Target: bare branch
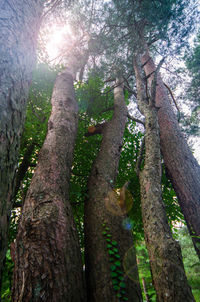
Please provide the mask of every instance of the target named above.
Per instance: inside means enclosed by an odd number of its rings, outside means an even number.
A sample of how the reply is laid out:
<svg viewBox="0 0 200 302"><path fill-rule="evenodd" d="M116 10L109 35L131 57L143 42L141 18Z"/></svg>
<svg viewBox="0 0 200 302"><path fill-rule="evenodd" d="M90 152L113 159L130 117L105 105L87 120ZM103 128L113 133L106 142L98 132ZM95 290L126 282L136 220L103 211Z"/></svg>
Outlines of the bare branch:
<svg viewBox="0 0 200 302"><path fill-rule="evenodd" d="M128 113L127 116L128 118L136 122L142 124L145 128L145 122L133 117Z"/></svg>
<svg viewBox="0 0 200 302"><path fill-rule="evenodd" d="M176 108L179 113L180 113L180 111L176 101L172 92L172 91L169 86L165 83L164 84L165 86L168 90L171 96Z"/></svg>

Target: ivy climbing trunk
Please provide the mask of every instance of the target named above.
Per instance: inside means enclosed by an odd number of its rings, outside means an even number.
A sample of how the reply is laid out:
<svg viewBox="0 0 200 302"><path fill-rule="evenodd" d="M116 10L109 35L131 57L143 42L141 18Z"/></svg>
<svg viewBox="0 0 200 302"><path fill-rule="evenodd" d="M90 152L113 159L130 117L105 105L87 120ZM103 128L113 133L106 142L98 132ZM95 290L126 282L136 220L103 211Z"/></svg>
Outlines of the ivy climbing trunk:
<svg viewBox="0 0 200 302"><path fill-rule="evenodd" d="M158 119L160 130L160 137L161 149L167 171L177 195L182 212L184 216L198 256L200 257L200 168L184 138L175 115L172 108L168 94L161 77L158 73L157 79L156 102L156 106L160 108L158 112ZM153 73L156 69L153 61L147 49L141 58L142 65L143 63L146 75L152 74L149 78L149 85L151 85L153 78Z"/></svg>
<svg viewBox="0 0 200 302"><path fill-rule="evenodd" d="M85 203L85 249L86 277L88 302L103 302L107 301L111 302L122 301L142 301L137 268L135 253L131 231L126 228L126 215L123 215L121 210L114 196L113 186L115 182L122 145L127 114L127 110L124 99L122 79L117 81L117 86L114 90L114 113L112 118L109 122L105 123L102 133L102 140L100 150L94 162L88 184L88 198Z"/></svg>
<svg viewBox="0 0 200 302"><path fill-rule="evenodd" d="M140 180L142 213L145 239L149 255L153 281L157 296L157 302L170 302L195 301L192 294L191 289L187 281L182 260L181 250L179 244L173 239L168 222L162 199L161 174L161 161L160 146L159 129L157 113L159 110L156 106L155 102L156 88L156 74L152 83L150 98L146 93L146 87L141 66L139 54L134 59L134 68L136 77L138 97L138 106L140 111L145 117L145 160L143 170L138 171Z"/></svg>
<svg viewBox="0 0 200 302"><path fill-rule="evenodd" d="M7 248L7 237L11 204L11 200L14 184L14 176L17 165L18 159L19 144L25 117L26 107L26 103L31 77L32 70L35 64L35 57L37 38L41 19L43 4L43 0L1 0L0 3L0 284L1 282L1 273Z"/></svg>
<svg viewBox="0 0 200 302"><path fill-rule="evenodd" d="M69 184L71 167L78 120L78 106L75 99L72 76L70 72L66 71L57 76L52 98L52 110L48 125L48 132L44 143L39 155L37 166L26 197L20 222L13 255L15 264L14 271L12 301L35 301L58 302L71 301L75 302L84 301L84 289L82 265L80 251L76 229L69 200Z"/></svg>

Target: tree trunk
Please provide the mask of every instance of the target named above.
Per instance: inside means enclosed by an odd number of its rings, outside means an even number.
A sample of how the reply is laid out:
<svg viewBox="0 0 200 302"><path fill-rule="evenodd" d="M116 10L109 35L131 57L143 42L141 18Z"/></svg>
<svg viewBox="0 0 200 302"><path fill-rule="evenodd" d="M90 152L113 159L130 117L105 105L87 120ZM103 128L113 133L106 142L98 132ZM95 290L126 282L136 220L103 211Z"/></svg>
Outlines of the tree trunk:
<svg viewBox="0 0 200 302"><path fill-rule="evenodd" d="M150 297L148 293L146 282L144 275L141 270L140 274L142 282L143 291L145 296L146 302L152 302ZM140 262L139 259L137 257L137 263L139 266Z"/></svg>
<svg viewBox="0 0 200 302"><path fill-rule="evenodd" d="M192 294L190 286L188 284L183 265L181 251L179 244L173 239L167 219L162 198L161 175L162 175L161 168L160 140L159 135L159 129L157 113L158 109L155 105L156 83L152 81L151 94L149 98L146 94L145 81L144 82L139 56L134 59L134 66L136 78L138 95L138 103L139 109L145 117L145 161L143 170L139 172L141 191L141 202L145 239L149 255L153 281L155 288L158 302L170 302L195 301Z"/></svg>
<svg viewBox="0 0 200 302"><path fill-rule="evenodd" d="M40 152L38 162L25 202L17 236L15 248L15 262L13 283L13 293L12 302L39 301L55 302L74 301L72 302L84 301L83 272L80 251L76 229L68 196L71 164L73 159L73 154L78 118L78 107L75 100L72 75L68 72L64 72L57 77L52 98L52 110L48 125L48 132L43 146Z"/></svg>
<svg viewBox="0 0 200 302"><path fill-rule="evenodd" d="M26 101L28 96L28 92L31 79L31 73L35 63L35 56L37 37L39 29L43 4L43 0L1 0L0 7L0 97L0 185L0 273L1 280L1 272L7 248L7 239L8 225L11 207L11 198L14 185L14 176L18 160L19 144L25 117L26 107Z"/></svg>
<svg viewBox="0 0 200 302"><path fill-rule="evenodd" d="M173 110L165 87L160 75L159 73L157 77L156 102L156 106L160 108L158 112L158 119L160 130L160 137L161 149L164 160L164 162L178 198L181 209L184 216L198 256L200 257L200 167L193 155L184 138ZM142 64L145 64L144 68L146 75L153 74L149 79L149 84L150 86L154 76L153 71L156 69L153 61L149 55L147 50L141 59Z"/></svg>
<svg viewBox="0 0 200 302"><path fill-rule="evenodd" d="M23 158L21 164L20 164L15 176L15 187L13 191L13 201L14 199L13 207L20 206L22 206L22 202L21 200L19 205L19 203L16 203L16 196L20 188L22 181L23 181L27 171L31 164L31 161L32 157L35 147L36 143L33 139L24 152Z"/></svg>
<svg viewBox="0 0 200 302"><path fill-rule="evenodd" d="M113 188L117 172L120 155L122 146L124 129L126 124L127 110L124 100L123 90L123 86L119 81L117 86L114 91L114 114L112 120L104 125L102 142L99 153L93 165L88 185L88 199L85 204L85 243L86 277L88 302L106 302L104 301L115 302L127 298L127 301L142 301L142 297L139 282L135 253L131 231L126 228L126 215L123 214L117 202Z"/></svg>

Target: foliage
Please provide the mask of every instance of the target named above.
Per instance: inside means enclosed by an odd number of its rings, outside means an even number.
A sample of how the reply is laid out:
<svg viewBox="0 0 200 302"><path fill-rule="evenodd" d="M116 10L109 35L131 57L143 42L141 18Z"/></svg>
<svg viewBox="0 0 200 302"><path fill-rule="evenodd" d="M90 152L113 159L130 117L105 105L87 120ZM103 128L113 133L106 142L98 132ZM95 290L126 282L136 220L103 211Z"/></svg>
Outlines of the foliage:
<svg viewBox="0 0 200 302"><path fill-rule="evenodd" d="M153 286L152 278L150 268L150 266L148 254L145 244L143 241L140 241L136 247L137 260L139 273L141 285L141 288L143 288L143 296L144 302L146 298L145 295L144 284L145 284L148 295L151 302L157 301L156 300L156 295L155 290Z"/></svg>
<svg viewBox="0 0 200 302"><path fill-rule="evenodd" d="M118 248L118 244L116 241L112 240L112 236L110 233L110 229L111 228L107 227L107 224L105 220L102 225L103 229L102 235L104 236L106 243L109 259L111 265L110 266L110 271L113 287L113 288L116 292L116 298L117 296L119 302L122 301L127 301L128 299L126 296L126 290L125 288L126 286L123 280L123 276L122 265L120 257Z"/></svg>
<svg viewBox="0 0 200 302"><path fill-rule="evenodd" d="M189 86L187 90L186 97L189 100L191 108L191 115L189 119L185 120L184 127L185 125L184 129L189 133L193 135L199 135L200 133L199 125L200 119L200 79L199 75L200 69L200 33L199 33L196 38L194 46L192 50L193 51L187 51L187 53L185 57L187 70L189 71L189 76L190 74L191 80Z"/></svg>
<svg viewBox="0 0 200 302"><path fill-rule="evenodd" d="M194 250L192 241L187 229L185 225L178 230L178 238L182 249L182 253L184 265L186 273L189 283L192 288L193 294L196 300L196 301L200 301L200 277L199 279L200 273L200 263L198 258Z"/></svg>
<svg viewBox="0 0 200 302"><path fill-rule="evenodd" d="M14 265L12 260L11 258L10 249L9 249L6 254L6 259L5 268L3 273L2 282L2 287L1 291L2 291L1 301L3 302L7 302L11 301L11 297L12 279L12 273Z"/></svg>

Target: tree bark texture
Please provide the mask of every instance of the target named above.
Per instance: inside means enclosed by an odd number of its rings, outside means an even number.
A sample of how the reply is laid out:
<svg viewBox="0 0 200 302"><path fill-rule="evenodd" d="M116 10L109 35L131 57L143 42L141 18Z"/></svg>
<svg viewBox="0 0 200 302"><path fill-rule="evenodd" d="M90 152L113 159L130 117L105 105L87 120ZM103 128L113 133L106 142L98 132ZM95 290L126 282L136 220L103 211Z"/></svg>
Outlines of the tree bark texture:
<svg viewBox="0 0 200 302"><path fill-rule="evenodd" d="M160 130L160 137L161 149L164 160L164 162L178 198L181 209L184 216L198 256L200 257L200 167L187 144L179 126L171 105L170 100L160 74L158 74L157 78L156 101L156 106L160 108L158 112L158 119ZM149 79L149 84L151 87L151 83L154 77L154 72L156 68L154 63L147 50L141 58L142 64L145 64L144 68L146 76L152 74Z"/></svg>
<svg viewBox="0 0 200 302"><path fill-rule="evenodd" d="M35 301L58 302L71 301L75 302L84 301L84 294L83 271L77 233L68 196L70 175L75 139L77 130L78 114L78 106L75 100L72 75L68 72L64 72L57 76L52 98L52 110L48 125L48 132L44 143L39 155L38 162L24 205L15 246L14 263L15 261L13 284L13 292L12 301L20 302Z"/></svg>
<svg viewBox="0 0 200 302"><path fill-rule="evenodd" d="M145 239L148 251L153 281L157 296L157 302L168 302L195 301L192 294L191 289L187 281L182 260L181 250L179 244L173 239L168 222L162 199L161 173L161 161L160 144L158 118L157 115L158 109L155 105L156 83L152 84L150 98L146 94L145 81L143 77L139 55L134 58L134 66L136 78L138 95L138 108L145 117L145 161L143 170L139 172L141 192L141 197L142 213Z"/></svg>
<svg viewBox="0 0 200 302"><path fill-rule="evenodd" d="M37 37L39 29L43 4L43 0L2 0L0 3L0 272L2 268L7 246L7 235L8 225L11 207L11 198L14 185L14 176L18 160L19 144L25 117L26 107L26 101L28 96L28 92L31 79L31 75L35 62L35 56Z"/></svg>
<svg viewBox="0 0 200 302"><path fill-rule="evenodd" d="M117 173L118 165L123 141L123 137L127 114L127 109L124 101L123 88L123 84L119 81L114 91L114 114L111 120L104 125L102 141L99 153L93 165L88 185L88 198L85 204L85 249L86 277L88 302L102 302L107 301L111 302L122 301L122 296L126 297L129 301L142 301L142 297L139 282L137 266L131 231L122 226L126 224L126 215L123 214L116 200L112 200L113 187ZM122 272L122 278L114 281L116 271L115 268L116 262ZM112 244L114 244L118 251L118 255L112 253ZM113 201L113 209L111 204ZM125 285L125 288L120 288Z"/></svg>

